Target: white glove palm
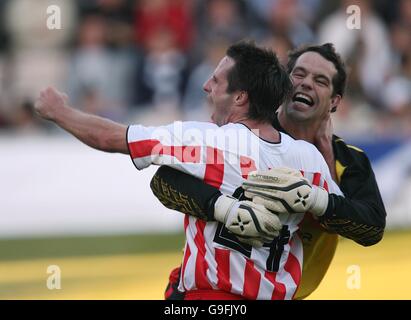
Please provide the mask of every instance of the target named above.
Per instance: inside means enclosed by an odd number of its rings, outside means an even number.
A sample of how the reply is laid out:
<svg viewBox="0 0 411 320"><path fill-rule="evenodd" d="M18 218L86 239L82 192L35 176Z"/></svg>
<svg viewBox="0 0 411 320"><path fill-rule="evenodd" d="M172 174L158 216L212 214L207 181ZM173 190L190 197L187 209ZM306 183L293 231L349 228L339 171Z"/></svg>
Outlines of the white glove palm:
<svg viewBox="0 0 411 320"><path fill-rule="evenodd" d="M254 203L263 205L268 209L278 214L283 213L301 213L310 212L317 216L321 216L325 213L328 203L328 195L327 191L320 187L312 186L306 178L304 178L300 172L294 169L286 168L277 168L264 171L255 171L250 173L247 180L241 185L245 191L245 196L251 199Z"/></svg>
<svg viewBox="0 0 411 320"><path fill-rule="evenodd" d="M256 247L261 247L264 243L269 242L279 235L282 225L277 215L269 211L262 205L254 203L250 201L239 201L236 199L222 194L218 199L215 204L214 216L216 220L224 224L227 229L238 237L241 241Z"/></svg>

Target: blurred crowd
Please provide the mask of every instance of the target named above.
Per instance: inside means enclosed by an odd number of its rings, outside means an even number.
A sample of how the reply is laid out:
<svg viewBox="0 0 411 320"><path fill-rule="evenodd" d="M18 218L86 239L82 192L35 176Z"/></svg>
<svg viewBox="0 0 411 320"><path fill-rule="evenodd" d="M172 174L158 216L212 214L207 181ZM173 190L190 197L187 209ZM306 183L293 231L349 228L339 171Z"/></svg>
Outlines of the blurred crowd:
<svg viewBox="0 0 411 320"><path fill-rule="evenodd" d="M209 120L202 86L230 44L243 38L253 39L259 44L273 48L284 63L287 58L287 51L303 44L333 42L346 62L349 70L348 90L342 106L334 116L337 132L361 135L411 136L411 0L167 0L0 0L0 128L18 131L51 129L46 123L37 120L30 108L39 91L50 84L66 92L70 98L70 104L85 111L126 123L138 122L156 124L178 119ZM46 8L50 5L57 5L61 10L61 30L48 30L46 23L47 17ZM354 4L361 8L361 28L352 30L347 27L347 7Z"/></svg>

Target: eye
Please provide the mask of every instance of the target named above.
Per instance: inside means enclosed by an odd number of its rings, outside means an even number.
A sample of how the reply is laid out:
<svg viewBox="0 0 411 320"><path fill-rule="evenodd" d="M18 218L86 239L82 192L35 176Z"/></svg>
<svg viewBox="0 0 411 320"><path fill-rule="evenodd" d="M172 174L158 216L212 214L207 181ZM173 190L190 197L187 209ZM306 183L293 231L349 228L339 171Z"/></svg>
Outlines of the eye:
<svg viewBox="0 0 411 320"><path fill-rule="evenodd" d="M316 82L317 83L322 86L327 87L328 85L328 81L327 81L324 79L317 79Z"/></svg>
<svg viewBox="0 0 411 320"><path fill-rule="evenodd" d="M304 74L300 73L293 73L293 76L297 78L303 78L304 76Z"/></svg>

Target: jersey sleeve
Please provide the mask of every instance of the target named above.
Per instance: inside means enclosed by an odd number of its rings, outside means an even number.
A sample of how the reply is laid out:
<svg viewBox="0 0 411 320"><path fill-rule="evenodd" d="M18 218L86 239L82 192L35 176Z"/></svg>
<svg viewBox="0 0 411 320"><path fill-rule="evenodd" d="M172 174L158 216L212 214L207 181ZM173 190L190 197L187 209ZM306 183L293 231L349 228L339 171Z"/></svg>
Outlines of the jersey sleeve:
<svg viewBox="0 0 411 320"><path fill-rule="evenodd" d="M195 123L181 122L175 122L169 125L156 127L147 127L140 125L132 125L128 127L127 134L127 142L130 156L136 168L141 170L151 165L166 165L181 171L189 173L199 178L203 178L205 167L204 151L205 145L201 135L201 128L196 128Z"/></svg>
<svg viewBox="0 0 411 320"><path fill-rule="evenodd" d="M222 194L218 189L193 176L167 166L161 166L154 175L151 181L150 186L153 193L165 207L191 215L206 221L214 221L214 206L216 201Z"/></svg>
<svg viewBox="0 0 411 320"><path fill-rule="evenodd" d="M377 243L382 239L385 227L386 212L372 168L369 160L365 153L357 149L348 149L344 142L340 142L335 147L337 158L344 170L340 177L340 186L346 197L335 195L330 195L328 207L325 214L320 220L323 226L329 230L335 232L364 246L369 246Z"/></svg>

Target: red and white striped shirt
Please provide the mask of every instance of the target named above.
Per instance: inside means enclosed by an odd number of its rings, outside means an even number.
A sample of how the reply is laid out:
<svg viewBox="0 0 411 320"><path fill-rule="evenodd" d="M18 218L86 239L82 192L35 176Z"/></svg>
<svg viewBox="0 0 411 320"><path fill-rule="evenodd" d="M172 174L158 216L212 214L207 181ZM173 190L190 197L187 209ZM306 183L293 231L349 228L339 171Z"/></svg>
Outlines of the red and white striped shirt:
<svg viewBox="0 0 411 320"><path fill-rule="evenodd" d="M342 194L337 185L333 182L327 165L323 157L315 147L307 142L293 139L284 133L280 133L281 141L277 143L271 143L259 138L257 134L241 124L228 124L219 128L213 123L197 122L176 122L167 126L157 127L148 127L133 125L128 128L127 137L130 154L135 165L140 170L152 164L161 165L168 165L202 179L207 183L218 188L225 194L233 194L252 170L265 170L276 167L288 167L300 170L313 184L322 186L333 193ZM302 243L296 232L305 214L281 214L280 220L284 226L282 234L276 241L261 248L255 248L241 243L218 222L206 222L189 215L185 215L184 226L186 241L181 271L179 290L184 291L210 289L226 291L250 299L292 299L300 282L303 259Z"/></svg>

